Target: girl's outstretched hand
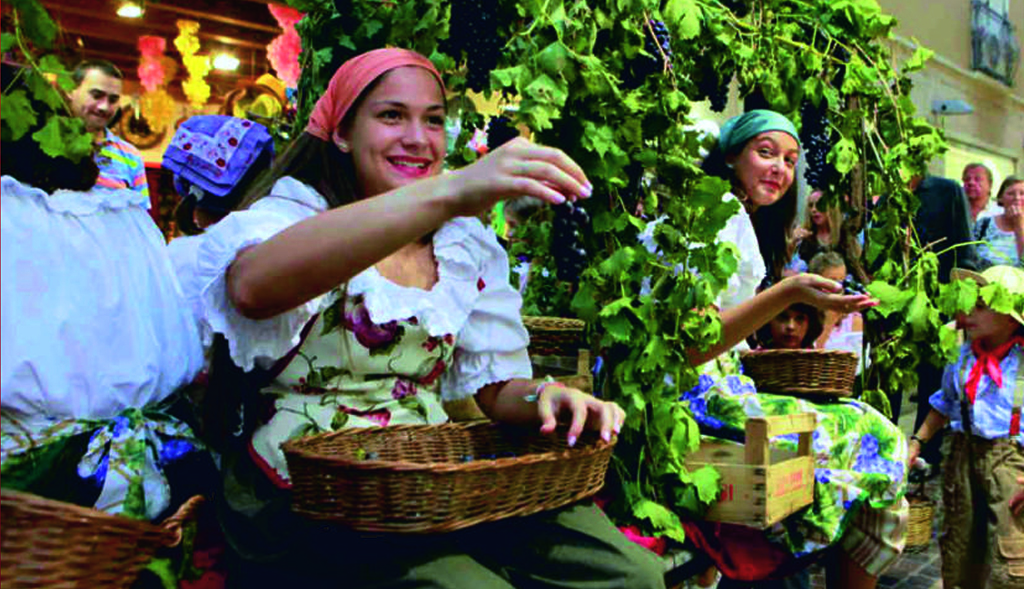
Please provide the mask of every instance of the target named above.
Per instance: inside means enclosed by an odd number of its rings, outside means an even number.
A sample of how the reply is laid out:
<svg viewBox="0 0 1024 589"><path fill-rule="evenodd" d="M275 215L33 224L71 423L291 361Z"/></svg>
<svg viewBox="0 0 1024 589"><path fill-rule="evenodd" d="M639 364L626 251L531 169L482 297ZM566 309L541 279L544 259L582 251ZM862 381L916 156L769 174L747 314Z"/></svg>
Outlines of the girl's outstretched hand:
<svg viewBox="0 0 1024 589"><path fill-rule="evenodd" d="M625 413L616 403L603 401L576 389L562 386L558 382L542 388L537 402L541 424L540 432L547 434L551 433L556 429L559 419L569 422L568 439L569 447L573 446L584 429L598 430L603 440L610 441L612 433L618 434L625 419Z"/></svg>
<svg viewBox="0 0 1024 589"><path fill-rule="evenodd" d="M449 182L456 198L457 216L473 216L488 210L498 201L525 196L532 196L555 205L591 196L592 188L583 170L561 150L536 144L522 138L516 138L484 156L469 166L441 177L443 181Z"/></svg>
<svg viewBox="0 0 1024 589"><path fill-rule="evenodd" d="M878 301L865 294L844 295L841 283L813 274L805 273L783 279L779 284L791 289L796 300L824 310L831 310L843 313L858 312L877 305Z"/></svg>

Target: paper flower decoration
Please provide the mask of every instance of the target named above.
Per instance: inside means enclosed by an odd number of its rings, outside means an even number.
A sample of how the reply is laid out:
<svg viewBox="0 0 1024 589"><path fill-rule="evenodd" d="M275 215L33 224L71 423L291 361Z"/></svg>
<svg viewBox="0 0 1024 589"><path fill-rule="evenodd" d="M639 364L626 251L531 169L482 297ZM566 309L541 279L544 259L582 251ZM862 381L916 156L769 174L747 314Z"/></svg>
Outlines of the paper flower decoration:
<svg viewBox="0 0 1024 589"><path fill-rule="evenodd" d="M199 22L184 20L178 20L176 24L179 30L179 35L174 41L175 46L182 55L182 61L190 76L183 82L182 88L191 106L198 109L204 106L210 95L210 88L204 79L211 67L207 56L196 55L200 47L199 41L196 35L199 28Z"/></svg>
<svg viewBox="0 0 1024 589"><path fill-rule="evenodd" d="M267 48L268 59L277 76L289 87L296 88L300 74L299 55L301 51L301 41L294 25L303 18L303 14L290 7L273 4L268 4L269 9L279 26L283 29L283 33L271 41Z"/></svg>
<svg viewBox="0 0 1024 589"><path fill-rule="evenodd" d="M140 36L138 40L138 48L141 55L138 70L139 79L147 92L154 92L163 84L166 76L162 59L166 46L166 41L163 37L149 36Z"/></svg>

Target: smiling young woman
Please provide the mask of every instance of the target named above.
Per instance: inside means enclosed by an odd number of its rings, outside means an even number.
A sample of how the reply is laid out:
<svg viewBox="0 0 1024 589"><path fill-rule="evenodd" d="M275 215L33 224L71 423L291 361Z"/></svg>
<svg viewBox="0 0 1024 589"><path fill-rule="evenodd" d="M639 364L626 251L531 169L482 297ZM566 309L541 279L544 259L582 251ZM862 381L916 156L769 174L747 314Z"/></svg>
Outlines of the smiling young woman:
<svg viewBox="0 0 1024 589"><path fill-rule="evenodd" d="M445 154L445 95L441 77L429 60L405 49L382 49L359 55L341 66L311 115L309 126L247 197L245 204L201 236L194 276L182 283L201 285L199 322L217 335L207 398L219 410L220 428L231 433L212 440L225 455L224 529L238 556L237 586L387 586L512 587L501 571L512 570L536 586L557 586L662 587L658 561L623 537L591 503L438 537L372 537L316 525L289 512L290 475L280 445L291 438L344 428L446 422L444 402L473 398L493 420L535 427L551 435L559 421L567 425L569 446L588 428L609 440L625 418L622 408L560 384L532 381L520 298L509 282L508 255L475 216L502 200L529 195L553 204L588 196L591 189L583 171L562 152L517 138L461 170L440 174Z"/></svg>

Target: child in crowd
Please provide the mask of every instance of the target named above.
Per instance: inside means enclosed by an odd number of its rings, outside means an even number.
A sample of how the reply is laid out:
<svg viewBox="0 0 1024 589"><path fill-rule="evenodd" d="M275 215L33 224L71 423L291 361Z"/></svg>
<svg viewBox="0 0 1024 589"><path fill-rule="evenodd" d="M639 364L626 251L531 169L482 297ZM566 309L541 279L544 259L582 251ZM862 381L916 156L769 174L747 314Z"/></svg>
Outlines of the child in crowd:
<svg viewBox="0 0 1024 589"><path fill-rule="evenodd" d="M264 125L247 120L223 115L200 115L189 118L181 124L163 156L163 167L174 173L174 186L181 199L175 213L178 228L187 235L196 235L222 218L235 208L254 178L262 171L269 169L274 153L274 140Z"/></svg>
<svg viewBox="0 0 1024 589"><path fill-rule="evenodd" d="M816 348L846 350L860 355L862 350L863 334L863 318L859 312L843 313L827 310L824 314L822 331L815 343ZM808 272L839 282L843 282L847 275L847 269L843 257L837 252L830 251L817 254L810 260Z"/></svg>
<svg viewBox="0 0 1024 589"><path fill-rule="evenodd" d="M175 211L177 226L187 236L174 239L168 244L168 253L179 280L193 280L196 273L190 269L197 263L196 258L200 241L195 237L220 220L236 207L258 174L270 168L274 153L274 140L264 125L247 120L223 115L198 115L188 119L180 125L163 156L162 166L174 174L174 186L181 199ZM185 284L184 290L194 313L199 317L201 303L195 295L202 289L197 285L192 286ZM208 348L212 344L213 334L199 321L203 347Z"/></svg>
<svg viewBox="0 0 1024 589"><path fill-rule="evenodd" d="M768 349L808 349L814 347L814 343L822 333L822 321L821 312L813 306L797 302L781 312L767 324L757 331L757 340L761 347Z"/></svg>
<svg viewBox="0 0 1024 589"><path fill-rule="evenodd" d="M1024 270L1009 266L994 266L980 274L954 269L953 278L975 280L981 287L993 283L1006 290L1014 304L1014 310L996 311L980 301L970 313L956 317L969 342L962 347L958 360L944 371L941 388L929 398L932 410L908 444L908 459L912 464L927 441L948 423L953 431L951 449L943 464L943 503L946 512L939 542L942 559L943 586L1006 588L1024 586L1024 492L1024 448L1020 431L1020 416L1024 395L1024 320L1021 313L1024 296Z"/></svg>

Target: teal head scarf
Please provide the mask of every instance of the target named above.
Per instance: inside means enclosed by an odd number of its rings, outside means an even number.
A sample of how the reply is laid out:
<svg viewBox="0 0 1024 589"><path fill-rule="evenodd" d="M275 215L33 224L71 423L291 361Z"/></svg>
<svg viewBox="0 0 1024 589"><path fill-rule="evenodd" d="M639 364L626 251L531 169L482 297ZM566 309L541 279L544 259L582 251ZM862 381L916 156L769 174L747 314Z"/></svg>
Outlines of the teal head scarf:
<svg viewBox="0 0 1024 589"><path fill-rule="evenodd" d="M750 111L728 120L722 127L719 136L719 145L722 153L727 155L737 152L751 139L764 132L779 131L789 134L800 144L799 136L795 127L789 119L774 111L758 109Z"/></svg>

